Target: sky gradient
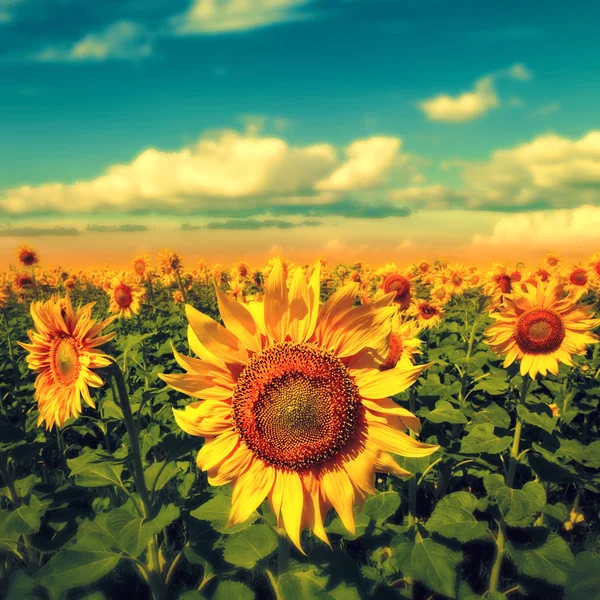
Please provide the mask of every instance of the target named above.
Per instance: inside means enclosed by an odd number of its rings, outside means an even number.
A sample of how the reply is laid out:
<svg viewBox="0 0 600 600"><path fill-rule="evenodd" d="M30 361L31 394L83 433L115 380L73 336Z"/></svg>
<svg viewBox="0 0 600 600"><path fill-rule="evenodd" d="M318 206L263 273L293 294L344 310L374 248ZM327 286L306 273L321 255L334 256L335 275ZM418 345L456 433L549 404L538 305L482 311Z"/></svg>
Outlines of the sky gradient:
<svg viewBox="0 0 600 600"><path fill-rule="evenodd" d="M495 260L534 261L554 250L575 262L599 249L600 213L600 44L596 41L600 7L596 1L525 3L444 2L437 0L116 0L99 3L87 0L0 0L0 269L14 262L14 247L24 241L39 249L43 263L77 267L128 264L134 254L170 247L188 257L227 264L241 258L259 263L275 253L306 263L321 255L336 261L360 259L376 263L441 257L479 264Z"/></svg>

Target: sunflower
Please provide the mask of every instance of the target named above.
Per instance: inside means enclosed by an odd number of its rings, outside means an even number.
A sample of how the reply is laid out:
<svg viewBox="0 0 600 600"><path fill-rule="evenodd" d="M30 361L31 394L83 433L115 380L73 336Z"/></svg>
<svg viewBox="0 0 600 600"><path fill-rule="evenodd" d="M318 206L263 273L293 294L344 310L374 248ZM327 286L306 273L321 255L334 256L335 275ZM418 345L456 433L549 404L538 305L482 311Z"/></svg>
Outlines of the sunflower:
<svg viewBox="0 0 600 600"><path fill-rule="evenodd" d="M444 312L440 305L430 301L421 299L415 301L408 310L407 314L416 318L416 320L419 326L424 329L430 329L439 326L444 313Z"/></svg>
<svg viewBox="0 0 600 600"><path fill-rule="evenodd" d="M6 304L7 304L9 296L6 289L0 286L0 309L3 309Z"/></svg>
<svg viewBox="0 0 600 600"><path fill-rule="evenodd" d="M585 354L586 344L597 343L600 339L589 331L600 324L600 319L593 319L593 307L574 304L572 295L563 299L563 287L553 282L546 283L538 282L537 286L525 284L527 291L523 293L516 292L505 298L505 304L502 312L490 315L497 321L486 329L486 342L497 355L506 355L503 367L507 367L516 360L521 360L520 371L522 376L528 372L533 379L539 371L544 377L548 371L558 375L558 361L573 367L572 354Z"/></svg>
<svg viewBox="0 0 600 600"><path fill-rule="evenodd" d="M445 285L449 292L453 295L461 295L470 287L469 276L463 265L456 265L453 267L448 269L444 274L446 278Z"/></svg>
<svg viewBox="0 0 600 600"><path fill-rule="evenodd" d="M15 292L20 293L33 289L34 285L34 281L32 275L25 273L16 273L14 277L14 284L13 282Z"/></svg>
<svg viewBox="0 0 600 600"><path fill-rule="evenodd" d="M123 273L112 278L108 292L110 300L110 309L112 313L116 313L119 317L126 318L130 318L134 315L139 314L141 300L144 296L144 292L137 290L127 279L124 273Z"/></svg>
<svg viewBox="0 0 600 600"><path fill-rule="evenodd" d="M410 386L428 365L413 366L400 361L395 368L379 370L389 348L390 321L397 308L388 306L394 297L390 294L370 305L352 307L359 285L351 283L335 292L323 306L319 306L320 282L318 266L307 283L301 269L297 269L288 291L282 262L276 259L265 286L264 302L244 305L215 289L224 327L187 305L189 346L201 359L174 355L187 374L161 376L168 386L201 400L173 413L179 426L189 434L206 438L197 458L198 467L207 472L210 485L234 484L229 525L244 522L267 496L278 521L301 552L301 531L308 527L323 541L329 544L322 520L333 506L349 531L355 531L353 507L374 492L375 471L406 475L389 453L420 457L433 453L439 446L420 443L403 432L407 427L417 432L420 420L389 398Z"/></svg>
<svg viewBox="0 0 600 600"><path fill-rule="evenodd" d="M591 285L596 288L600 288L600 252L597 252L590 258L587 264L590 281Z"/></svg>
<svg viewBox="0 0 600 600"><path fill-rule="evenodd" d="M412 297L412 281L410 275L406 272L403 273L396 271L387 274L383 279L380 285L384 295L387 295L393 292L394 294L393 301L398 305L401 310L406 310L410 305Z"/></svg>
<svg viewBox="0 0 600 600"><path fill-rule="evenodd" d="M18 260L25 266L31 266L39 262L39 258L36 252L32 247L25 244L22 244L17 248L16 253Z"/></svg>
<svg viewBox="0 0 600 600"><path fill-rule="evenodd" d="M30 369L38 373L35 383L35 398L38 403L39 414L38 425L45 422L47 429L52 429L55 423L60 428L70 416L77 417L82 411L81 401L82 397L89 406L94 407L94 403L90 395L89 387L102 387L103 381L93 370L109 365L111 359L96 348L113 338L115 333L99 336L103 329L111 323L115 316L98 323L91 317L92 302L74 311L68 294L63 300L56 296L45 302L33 302L29 308L37 331L27 331L32 344L18 343L28 351L27 361Z"/></svg>
<svg viewBox="0 0 600 600"><path fill-rule="evenodd" d="M565 284L565 288L567 291L582 295L590 289L590 278L589 270L584 267L580 264L576 264L564 272Z"/></svg>
<svg viewBox="0 0 600 600"><path fill-rule="evenodd" d="M379 366L380 371L391 369L402 363L409 369L415 364L415 354L421 354L421 349L422 342L417 336L420 330L418 325L415 320L411 320L403 321L398 312L392 319L392 325L389 337L389 350L386 355L384 361Z"/></svg>
<svg viewBox="0 0 600 600"><path fill-rule="evenodd" d="M433 287L430 292L430 298L432 302L438 305L442 306L446 304L450 301L451 297L450 293L445 286L441 285Z"/></svg>
<svg viewBox="0 0 600 600"><path fill-rule="evenodd" d="M145 278L148 274L148 271L150 267L150 259L148 255L138 255L133 259L132 264L133 272L136 279L141 280Z"/></svg>
<svg viewBox="0 0 600 600"><path fill-rule="evenodd" d="M545 265L550 269L554 269L558 267L561 261L560 257L554 253L548 253L545 259Z"/></svg>

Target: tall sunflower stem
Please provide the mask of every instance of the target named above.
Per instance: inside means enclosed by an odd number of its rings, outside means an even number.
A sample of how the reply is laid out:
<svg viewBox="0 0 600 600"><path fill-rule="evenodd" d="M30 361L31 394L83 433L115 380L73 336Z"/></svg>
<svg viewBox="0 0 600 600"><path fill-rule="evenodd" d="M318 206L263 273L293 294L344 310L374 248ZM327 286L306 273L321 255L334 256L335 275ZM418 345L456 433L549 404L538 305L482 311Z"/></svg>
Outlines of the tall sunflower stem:
<svg viewBox="0 0 600 600"><path fill-rule="evenodd" d="M133 477L136 489L143 503L145 517L148 518L152 512L152 505L150 495L145 481L138 433L131 408L128 392L123 374L117 363L113 362L111 366L111 371L117 387L120 407L123 413L124 420L130 444L130 456L133 469ZM154 600L161 600L165 598L165 590L160 571L160 564L158 552L157 538L154 534L148 546L148 566L150 571L148 581Z"/></svg>
<svg viewBox="0 0 600 600"><path fill-rule="evenodd" d="M506 535L505 530L506 526L502 518L497 521L498 527L498 533L496 539L496 550L494 562L490 577L489 594L497 591L502 561L505 550ZM522 422L521 418L517 416L517 420L513 437L513 441L511 449L509 466L505 481L507 487L512 488L516 472L517 464L519 460L519 450L522 427ZM519 397L517 401L517 406L525 402L530 381L529 377L525 375L522 382Z"/></svg>
<svg viewBox="0 0 600 600"><path fill-rule="evenodd" d="M15 360L10 329L6 315L5 311L6 310L2 309L2 314L7 336L7 345L9 354L9 358L12 366L13 372L13 383L14 391L17 391L19 388L19 378L17 364Z"/></svg>
<svg viewBox="0 0 600 600"><path fill-rule="evenodd" d="M177 270L177 275L178 283L184 299L184 303L187 304L187 294L184 287L179 270Z"/></svg>
<svg viewBox="0 0 600 600"><path fill-rule="evenodd" d="M4 454L0 451L0 474L8 491L8 496L14 508L18 508L20 505L20 499L18 495L14 486L14 480L11 474Z"/></svg>
<svg viewBox="0 0 600 600"><path fill-rule="evenodd" d="M522 420L517 414L517 419L512 444L508 471L506 479L506 485L511 488L513 485L517 464L519 460L519 450L522 427ZM529 377L524 375L517 404L517 407L525 402L530 381Z"/></svg>

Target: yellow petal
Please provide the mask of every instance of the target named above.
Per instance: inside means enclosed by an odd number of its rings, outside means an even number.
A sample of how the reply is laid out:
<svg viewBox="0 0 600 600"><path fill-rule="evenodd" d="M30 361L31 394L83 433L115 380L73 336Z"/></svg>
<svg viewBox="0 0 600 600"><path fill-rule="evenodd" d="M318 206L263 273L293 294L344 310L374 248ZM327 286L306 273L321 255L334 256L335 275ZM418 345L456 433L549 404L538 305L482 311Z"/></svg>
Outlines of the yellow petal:
<svg viewBox="0 0 600 600"><path fill-rule="evenodd" d="M382 398L384 399L372 400L363 399L362 401L363 405L371 411L378 413L392 414L397 416L414 432L418 433L420 426L420 420L412 413L399 405L390 398Z"/></svg>
<svg viewBox="0 0 600 600"><path fill-rule="evenodd" d="M235 447L239 440L238 434L234 430L224 433L211 440L207 440L197 456L197 464L200 469L205 471L211 469L221 462L225 460Z"/></svg>
<svg viewBox="0 0 600 600"><path fill-rule="evenodd" d="M355 382L359 388L360 393L363 397L373 399L383 398L395 395L408 388L417 380L421 373L434 363L410 366L405 362L399 362L396 366L391 369L381 371L374 369L369 371L365 370L349 371L355 378Z"/></svg>
<svg viewBox="0 0 600 600"><path fill-rule="evenodd" d="M355 528L353 507L355 498L354 488L347 474L343 469L337 467L334 469L323 470L320 477L323 490L325 495L338 513L342 522L348 531L353 534L355 533Z"/></svg>
<svg viewBox="0 0 600 600"><path fill-rule="evenodd" d="M302 268L297 268L291 284L288 296L289 306L289 317L288 332L292 340L300 343L304 342L309 328L311 315L309 311L309 291Z"/></svg>
<svg viewBox="0 0 600 600"><path fill-rule="evenodd" d="M254 511L263 501L272 488L275 476L273 468L259 459L255 459L248 470L241 476L236 481L233 488L232 499L232 507L227 526L242 523L247 520Z"/></svg>
<svg viewBox="0 0 600 600"><path fill-rule="evenodd" d="M289 302L285 276L281 260L277 258L271 272L265 285L264 298L264 314L266 330L270 340L276 342L284 342L287 332L287 322Z"/></svg>
<svg viewBox="0 0 600 600"><path fill-rule="evenodd" d="M233 427L232 414L232 410L231 406L223 402L211 400L186 406L184 410L173 409L174 416L179 427L188 434L201 437L206 437L215 436L225 432Z"/></svg>
<svg viewBox="0 0 600 600"><path fill-rule="evenodd" d="M347 459L343 459L342 466L350 478L352 484L367 494L372 494L377 493L374 484L374 478L373 460L376 453L364 449Z"/></svg>
<svg viewBox="0 0 600 600"><path fill-rule="evenodd" d="M228 363L237 362L241 364L246 364L248 359L246 350L238 338L231 332L207 315L203 314L188 304L186 306L186 313L190 326L201 344L205 346L213 355Z"/></svg>
<svg viewBox="0 0 600 600"><path fill-rule="evenodd" d="M239 445L236 446L231 454L223 462L212 469L208 470L208 483L213 486L219 486L229 483L247 471L254 456L254 454L249 450L244 442L240 441Z"/></svg>
<svg viewBox="0 0 600 600"><path fill-rule="evenodd" d="M161 379L171 387L176 390L193 397L205 399L211 399L226 400L232 397L232 389L216 385L211 377L189 374L158 374Z"/></svg>
<svg viewBox="0 0 600 600"><path fill-rule="evenodd" d="M281 510L283 522L286 531L291 540L301 553L307 555L301 547L300 538L304 496L303 491L303 487L299 475L294 471L280 471L277 476L282 478L282 495Z"/></svg>
<svg viewBox="0 0 600 600"><path fill-rule="evenodd" d="M302 476L302 482L304 490L304 505L302 529L304 524L312 530L314 534L331 548L331 544L324 528L323 521L323 515L327 512L324 508L317 478L311 471L309 474Z"/></svg>
<svg viewBox="0 0 600 600"><path fill-rule="evenodd" d="M432 445L419 442L401 431L387 425L371 420L367 415L369 442L374 444L382 450L408 457L421 457L428 456L435 452L439 447L439 445Z"/></svg>
<svg viewBox="0 0 600 600"><path fill-rule="evenodd" d="M240 339L246 348L253 352L260 352L261 349L260 336L256 322L251 314L245 306L222 292L216 285L215 288L221 317L227 329Z"/></svg>
<svg viewBox="0 0 600 600"><path fill-rule="evenodd" d="M393 474L399 477L408 477L412 475L409 471L402 469L392 457L387 452L380 452L374 462L374 468L376 472L389 473Z"/></svg>
<svg viewBox="0 0 600 600"><path fill-rule="evenodd" d="M351 283L339 289L331 295L320 309L318 314L317 325L315 331L316 339L319 345L323 345L323 340L328 339L334 329L335 322L351 309L360 287L358 283Z"/></svg>

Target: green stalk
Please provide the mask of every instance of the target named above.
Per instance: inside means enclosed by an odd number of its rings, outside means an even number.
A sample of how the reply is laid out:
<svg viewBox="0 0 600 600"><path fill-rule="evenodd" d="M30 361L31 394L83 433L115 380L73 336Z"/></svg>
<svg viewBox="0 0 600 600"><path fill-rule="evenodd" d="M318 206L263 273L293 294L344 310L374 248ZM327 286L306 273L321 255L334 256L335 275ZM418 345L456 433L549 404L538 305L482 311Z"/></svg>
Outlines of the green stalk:
<svg viewBox="0 0 600 600"><path fill-rule="evenodd" d="M129 396L123 374L116 362L111 364L111 371L117 386L120 407L123 413L126 428L130 443L130 454L133 470L133 477L136 489L143 503L144 514L146 518L152 514L152 505L149 493L145 481L138 434L131 408ZM157 539L155 534L148 545L148 565L150 574L149 583L154 600L161 600L165 598L165 591L160 571Z"/></svg>
<svg viewBox="0 0 600 600"><path fill-rule="evenodd" d="M496 552L489 583L489 594L497 591L502 560L505 550L505 542L506 538L505 531L505 523L501 517L497 524L499 528L496 540ZM513 439L511 450L509 466L505 481L507 487L512 488L516 471L517 464L519 460L519 450L522 427L522 419L517 415L517 419ZM530 380L529 376L525 375L522 382L520 393L517 403L517 407L525 401Z"/></svg>
<svg viewBox="0 0 600 600"><path fill-rule="evenodd" d="M18 495L14 486L14 481L10 473L4 454L0 451L0 474L7 488L8 492L9 499L16 510L20 505L20 499Z"/></svg>
<svg viewBox="0 0 600 600"><path fill-rule="evenodd" d="M184 303L188 304L187 303L187 294L183 285L183 283L178 269L177 271L177 277L180 289L184 298Z"/></svg>
<svg viewBox="0 0 600 600"><path fill-rule="evenodd" d="M7 344L9 355L10 360L13 368L13 386L15 391L18 391L19 387L19 379L17 365L14 357L14 353L12 343L9 324L4 310L3 308L2 313L3 319L6 330L7 336Z"/></svg>

